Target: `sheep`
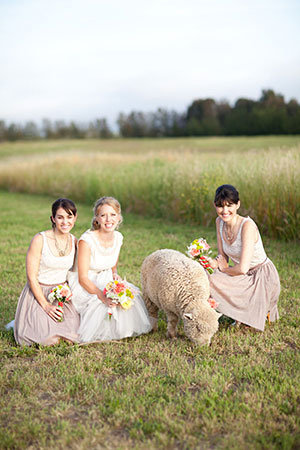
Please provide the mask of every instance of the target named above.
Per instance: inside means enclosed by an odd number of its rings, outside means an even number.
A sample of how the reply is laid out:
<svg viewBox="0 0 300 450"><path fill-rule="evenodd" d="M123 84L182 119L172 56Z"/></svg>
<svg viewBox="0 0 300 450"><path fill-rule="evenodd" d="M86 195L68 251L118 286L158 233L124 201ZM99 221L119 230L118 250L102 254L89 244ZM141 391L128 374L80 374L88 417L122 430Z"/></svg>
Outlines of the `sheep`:
<svg viewBox="0 0 300 450"><path fill-rule="evenodd" d="M199 263L189 258L178 251L167 249L162 249L154 252L144 259L141 269L141 280L143 297L150 316L153 320L153 329L157 331L157 321L159 309L164 310L167 316L167 336L170 338L175 338L177 325L180 317L183 321L185 334L190 340L199 345L209 345L212 337L218 329L218 319L221 315L216 312L207 301L209 297L209 281L204 269Z"/></svg>

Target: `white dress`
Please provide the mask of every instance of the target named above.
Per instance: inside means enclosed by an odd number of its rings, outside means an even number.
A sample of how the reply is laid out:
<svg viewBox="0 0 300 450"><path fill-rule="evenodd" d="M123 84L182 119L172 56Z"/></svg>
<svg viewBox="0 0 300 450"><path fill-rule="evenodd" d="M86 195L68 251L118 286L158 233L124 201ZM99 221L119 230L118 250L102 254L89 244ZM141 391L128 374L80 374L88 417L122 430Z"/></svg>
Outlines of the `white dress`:
<svg viewBox="0 0 300 450"><path fill-rule="evenodd" d="M125 310L120 307L112 307L112 317L109 319L108 308L95 294L90 294L79 284L77 271L68 273L68 282L73 294L72 301L76 309L80 314L79 338L81 342L102 341L112 340L135 336L148 332L152 329L149 319L148 313L141 295L138 289L132 285L136 291L136 293L133 306L129 309ZM90 262L90 268L88 272L89 279L102 291L108 282L113 280L112 268L116 265L123 240L122 234L116 230L114 233L114 243L112 247L108 248L102 247L96 237L93 231L87 230L81 237L79 241L83 240L89 245L91 253Z"/></svg>

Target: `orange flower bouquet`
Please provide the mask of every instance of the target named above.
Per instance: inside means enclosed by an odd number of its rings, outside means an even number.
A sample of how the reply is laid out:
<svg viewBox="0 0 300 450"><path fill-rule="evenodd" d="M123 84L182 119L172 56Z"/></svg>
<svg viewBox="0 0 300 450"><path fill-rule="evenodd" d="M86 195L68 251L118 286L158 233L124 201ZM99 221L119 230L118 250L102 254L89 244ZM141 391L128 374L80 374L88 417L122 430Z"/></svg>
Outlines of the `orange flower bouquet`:
<svg viewBox="0 0 300 450"><path fill-rule="evenodd" d="M209 274L212 274L214 270L213 269L210 265L209 261L207 258L211 253L210 247L206 240L202 238L198 238L200 239L196 239L186 248L188 248L187 255L191 258L199 262Z"/></svg>
<svg viewBox="0 0 300 450"><path fill-rule="evenodd" d="M54 301L58 301L58 308L60 309L61 313L61 317L59 321L60 322L64 321L63 320L63 304L70 301L72 296L72 293L68 284L65 283L52 288L48 296L48 301L49 299L50 303L54 303Z"/></svg>
<svg viewBox="0 0 300 450"><path fill-rule="evenodd" d="M134 291L128 283L124 280L120 281L119 280L115 280L108 283L104 288L103 292L106 297L111 298L113 303L118 304L125 310L130 309L133 304L134 295ZM112 310L110 307L108 310L109 319L111 319L112 314Z"/></svg>

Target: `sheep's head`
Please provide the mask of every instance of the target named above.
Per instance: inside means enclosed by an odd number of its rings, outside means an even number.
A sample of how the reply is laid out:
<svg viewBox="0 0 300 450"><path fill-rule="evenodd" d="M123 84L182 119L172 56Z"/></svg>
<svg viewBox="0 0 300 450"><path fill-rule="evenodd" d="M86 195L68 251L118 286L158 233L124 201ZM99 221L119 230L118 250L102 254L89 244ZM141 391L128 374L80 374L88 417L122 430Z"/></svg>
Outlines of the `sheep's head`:
<svg viewBox="0 0 300 450"><path fill-rule="evenodd" d="M211 308L204 311L199 312L194 310L187 312L183 313L183 320L185 333L188 338L192 341L198 345L209 345L212 337L218 329L218 317L222 316Z"/></svg>

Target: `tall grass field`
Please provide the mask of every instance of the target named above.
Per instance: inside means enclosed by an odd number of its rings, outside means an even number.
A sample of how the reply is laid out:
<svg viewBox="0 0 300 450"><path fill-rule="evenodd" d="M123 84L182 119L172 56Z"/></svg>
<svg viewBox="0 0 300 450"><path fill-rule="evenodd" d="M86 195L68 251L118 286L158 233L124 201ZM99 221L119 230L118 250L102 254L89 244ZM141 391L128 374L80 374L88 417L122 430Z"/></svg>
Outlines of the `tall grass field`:
<svg viewBox="0 0 300 450"><path fill-rule="evenodd" d="M206 226L214 223L215 215L212 205L215 190L217 186L226 183L235 185L240 192L242 203L241 213L250 215L260 226L262 231L270 236L287 240L300 239L300 136L284 136L278 137L161 139L56 141L43 141L20 143L1 143L0 148L0 188L8 191L68 196L74 200L90 204L101 195L109 193L119 199L125 210L148 216L162 217L169 220L194 222Z"/></svg>
<svg viewBox="0 0 300 450"><path fill-rule="evenodd" d="M300 137L137 140L26 142L0 145L0 365L0 449L241 449L298 449L300 445L299 421L300 375L299 347L300 265L299 238L299 157ZM216 254L215 215L212 204L215 187L224 182L235 184L240 192L244 212L255 218L262 232L265 249L277 268L281 279L281 293L278 307L281 320L265 327L264 334L245 327L237 328L231 325L231 320L223 316L209 347L198 347L187 340L180 323L177 340L166 339L166 317L160 312L158 331L123 341L79 346L62 343L52 347L35 346L22 348L16 345L12 330L6 331L4 325L13 319L19 295L26 281L25 258L29 243L35 233L49 228L50 205L59 196L64 195L76 200L79 216L73 233L78 237L90 226L93 202L101 195L116 195L123 207L124 222L120 230L124 236L118 270L121 275L140 287L140 268L144 258L157 248L173 248L184 253L188 244L196 237L205 237Z"/></svg>

